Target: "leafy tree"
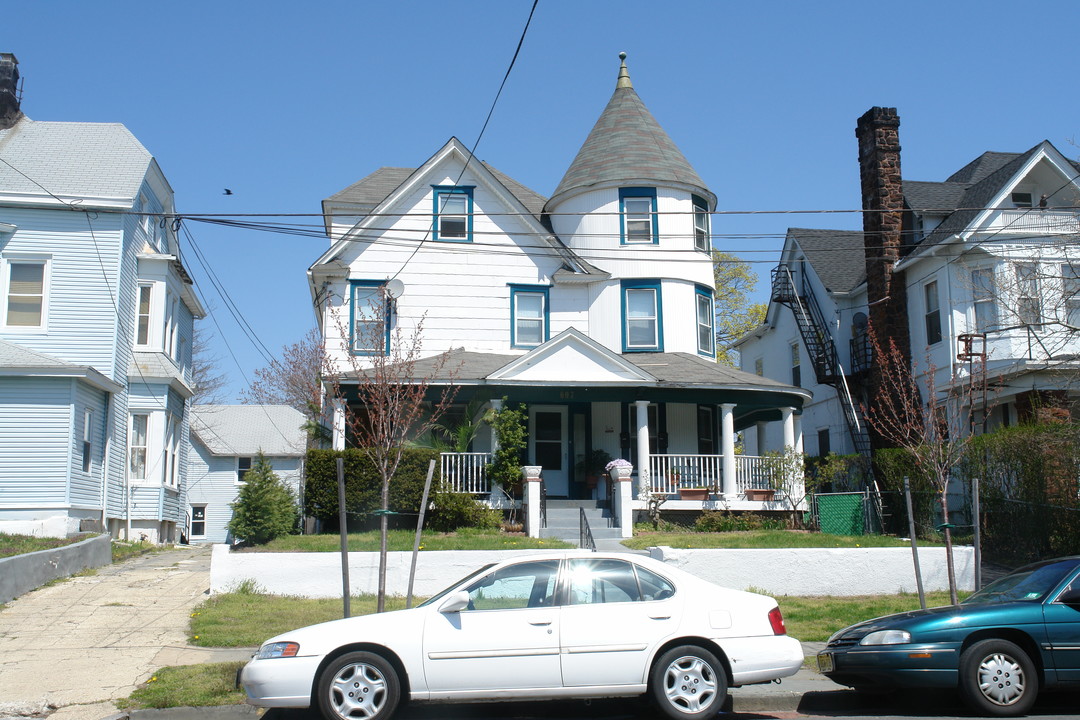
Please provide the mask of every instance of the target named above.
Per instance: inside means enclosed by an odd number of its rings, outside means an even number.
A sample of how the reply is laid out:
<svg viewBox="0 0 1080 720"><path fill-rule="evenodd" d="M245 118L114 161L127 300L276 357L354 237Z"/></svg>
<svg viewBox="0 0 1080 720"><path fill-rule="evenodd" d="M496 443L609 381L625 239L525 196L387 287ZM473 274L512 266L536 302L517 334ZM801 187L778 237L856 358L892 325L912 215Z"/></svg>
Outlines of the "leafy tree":
<svg viewBox="0 0 1080 720"><path fill-rule="evenodd" d="M753 291L758 279L748 263L732 254L713 249L712 255L716 293L715 298L715 323L717 362L732 366L738 366L738 352L732 349L733 343L743 335L764 322L768 306L763 303L749 303L749 296Z"/></svg>
<svg viewBox="0 0 1080 720"><path fill-rule="evenodd" d="M502 408L489 410L485 420L494 430L498 446L494 453L488 471L488 476L492 482L507 490L516 482L521 480L521 457L527 445L526 412L521 406L509 406L504 404Z"/></svg>
<svg viewBox="0 0 1080 720"><path fill-rule="evenodd" d="M280 359L274 359L269 366L255 371L255 379L249 388L241 393L240 398L244 404L274 404L290 406L304 414L307 419L306 427L311 438L317 440L327 440L325 427L320 421L322 414L322 381L325 358L321 337L317 329L311 329L297 342L282 347Z"/></svg>
<svg viewBox="0 0 1080 720"><path fill-rule="evenodd" d="M290 533L297 523L297 508L290 490L273 471L271 464L260 450L251 468L244 476L244 482L240 488L236 502L232 503L233 516L227 527L235 537L252 544L264 544L280 536Z"/></svg>

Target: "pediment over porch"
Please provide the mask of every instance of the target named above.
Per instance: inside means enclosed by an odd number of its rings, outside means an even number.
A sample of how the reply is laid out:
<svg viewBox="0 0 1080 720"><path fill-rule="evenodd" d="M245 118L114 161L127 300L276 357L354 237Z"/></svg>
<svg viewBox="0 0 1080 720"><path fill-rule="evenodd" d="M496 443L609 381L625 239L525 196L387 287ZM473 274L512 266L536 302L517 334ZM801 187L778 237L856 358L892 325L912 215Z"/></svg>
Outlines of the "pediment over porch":
<svg viewBox="0 0 1080 720"><path fill-rule="evenodd" d="M654 376L573 328L569 328L547 342L508 363L488 376L488 382L569 385L580 383L617 385L622 384L653 384L658 381Z"/></svg>

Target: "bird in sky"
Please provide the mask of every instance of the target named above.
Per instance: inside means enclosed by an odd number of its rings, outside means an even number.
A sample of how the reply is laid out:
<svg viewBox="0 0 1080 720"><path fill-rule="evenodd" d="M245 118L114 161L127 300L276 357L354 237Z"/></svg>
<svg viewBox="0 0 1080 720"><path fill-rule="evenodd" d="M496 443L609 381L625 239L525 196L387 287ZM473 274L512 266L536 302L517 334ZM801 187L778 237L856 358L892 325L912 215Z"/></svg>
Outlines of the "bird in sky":
<svg viewBox="0 0 1080 720"><path fill-rule="evenodd" d="M233 191L232 190L228 188L224 188L224 190L223 194L226 195L233 195Z"/></svg>

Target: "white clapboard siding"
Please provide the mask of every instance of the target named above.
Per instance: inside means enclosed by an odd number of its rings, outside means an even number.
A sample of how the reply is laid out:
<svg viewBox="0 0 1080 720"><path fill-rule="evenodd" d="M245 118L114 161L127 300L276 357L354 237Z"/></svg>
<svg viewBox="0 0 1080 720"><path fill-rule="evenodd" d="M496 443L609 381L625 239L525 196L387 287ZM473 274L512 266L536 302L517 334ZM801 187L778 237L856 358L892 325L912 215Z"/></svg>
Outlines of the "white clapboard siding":
<svg viewBox="0 0 1080 720"><path fill-rule="evenodd" d="M102 491L105 421L106 393L81 382L75 382L76 392L73 416L73 430L71 434L70 472L71 482L70 499L73 506L101 508ZM83 446L85 414L86 409L92 410L91 463L88 473L83 470Z"/></svg>
<svg viewBox="0 0 1080 720"><path fill-rule="evenodd" d="M72 429L72 379L12 378L2 377L0 381L0 507L10 508L66 505Z"/></svg>

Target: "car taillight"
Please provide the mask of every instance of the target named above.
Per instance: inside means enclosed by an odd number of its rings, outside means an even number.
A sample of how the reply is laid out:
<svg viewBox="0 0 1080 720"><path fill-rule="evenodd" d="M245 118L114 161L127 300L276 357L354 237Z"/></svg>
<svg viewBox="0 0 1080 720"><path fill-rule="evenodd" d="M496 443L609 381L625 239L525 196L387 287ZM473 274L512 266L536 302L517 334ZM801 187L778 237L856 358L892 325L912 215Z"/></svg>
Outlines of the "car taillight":
<svg viewBox="0 0 1080 720"><path fill-rule="evenodd" d="M772 628L775 635L786 635L786 629L781 611L778 607L774 607L769 613L768 617Z"/></svg>

